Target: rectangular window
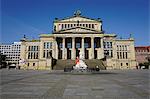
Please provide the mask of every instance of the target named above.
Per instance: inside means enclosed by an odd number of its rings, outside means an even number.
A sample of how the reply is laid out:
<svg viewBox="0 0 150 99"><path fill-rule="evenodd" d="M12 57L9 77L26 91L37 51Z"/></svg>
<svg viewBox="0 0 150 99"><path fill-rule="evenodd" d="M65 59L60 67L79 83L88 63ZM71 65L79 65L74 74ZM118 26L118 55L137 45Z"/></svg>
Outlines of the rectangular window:
<svg viewBox="0 0 150 99"><path fill-rule="evenodd" d="M88 24L86 24L86 27L88 27Z"/></svg>
<svg viewBox="0 0 150 99"><path fill-rule="evenodd" d="M126 51L126 59L128 59L128 55Z"/></svg>
<svg viewBox="0 0 150 99"><path fill-rule="evenodd" d="M89 28L91 28L91 24L89 24Z"/></svg>
<svg viewBox="0 0 150 99"><path fill-rule="evenodd" d="M80 43L76 43L76 48L81 48L81 44Z"/></svg>
<svg viewBox="0 0 150 99"><path fill-rule="evenodd" d="M126 51L127 51L127 45L124 46Z"/></svg>
<svg viewBox="0 0 150 99"><path fill-rule="evenodd" d="M34 51L33 55L33 59L36 59L36 53Z"/></svg>
<svg viewBox="0 0 150 99"><path fill-rule="evenodd" d="M33 53L31 52L30 60L31 58L32 60Z"/></svg>
<svg viewBox="0 0 150 99"><path fill-rule="evenodd" d="M46 45L46 49L50 48L49 47L49 43L47 41Z"/></svg>
<svg viewBox="0 0 150 99"><path fill-rule="evenodd" d="M88 43L85 43L84 46L85 48L89 48Z"/></svg>
<svg viewBox="0 0 150 99"><path fill-rule="evenodd" d="M121 66L123 66L123 63L121 63Z"/></svg>
<svg viewBox="0 0 150 99"><path fill-rule="evenodd" d="M28 49L29 52L31 49L30 47L32 46L29 46Z"/></svg>
<svg viewBox="0 0 150 99"><path fill-rule="evenodd" d="M117 52L117 57L119 60L119 52Z"/></svg>
<svg viewBox="0 0 150 99"><path fill-rule="evenodd" d="M33 66L35 66L35 63L33 63Z"/></svg>
<svg viewBox="0 0 150 99"><path fill-rule="evenodd" d="M67 48L71 48L71 43L67 43Z"/></svg>
<svg viewBox="0 0 150 99"><path fill-rule="evenodd" d="M120 46L120 52L122 49L120 44Z"/></svg>
<svg viewBox="0 0 150 99"><path fill-rule="evenodd" d="M64 29L64 24L62 24L62 29Z"/></svg>
<svg viewBox="0 0 150 99"><path fill-rule="evenodd" d="M38 59L38 51L36 54L36 59Z"/></svg>
<svg viewBox="0 0 150 99"><path fill-rule="evenodd" d="M44 42L44 50L46 47L46 42Z"/></svg>
<svg viewBox="0 0 150 99"><path fill-rule="evenodd" d="M59 48L60 48L64 47L62 45L64 44L60 43L59 44Z"/></svg>
<svg viewBox="0 0 150 99"><path fill-rule="evenodd" d="M28 59L30 59L30 51L28 54Z"/></svg>
<svg viewBox="0 0 150 99"><path fill-rule="evenodd" d="M103 42L104 48L106 48L106 42Z"/></svg>
<svg viewBox="0 0 150 99"><path fill-rule="evenodd" d="M94 24L92 24L92 28L94 29Z"/></svg>
<svg viewBox="0 0 150 99"><path fill-rule="evenodd" d="M37 47L38 46L34 46L34 51L36 51Z"/></svg>
<svg viewBox="0 0 150 99"><path fill-rule="evenodd" d="M38 47L37 45L37 52L39 48Z"/></svg>
<svg viewBox="0 0 150 99"><path fill-rule="evenodd" d="M107 51L107 55L110 56L110 53L108 49Z"/></svg>
<svg viewBox="0 0 150 99"><path fill-rule="evenodd" d="M49 53L48 49L46 53L46 58L48 58L49 54Z"/></svg>
<svg viewBox="0 0 150 99"><path fill-rule="evenodd" d="M45 58L45 49L43 52L43 58Z"/></svg>
<svg viewBox="0 0 150 99"><path fill-rule="evenodd" d="M110 48L112 48L112 42L110 42Z"/></svg>
<svg viewBox="0 0 150 99"><path fill-rule="evenodd" d="M111 50L111 57L113 57L113 50Z"/></svg>
<svg viewBox="0 0 150 99"><path fill-rule="evenodd" d="M67 28L67 24L65 24L65 30Z"/></svg>
<svg viewBox="0 0 150 99"><path fill-rule="evenodd" d="M52 48L52 42L44 42L44 49L48 49Z"/></svg>
<svg viewBox="0 0 150 99"><path fill-rule="evenodd" d="M125 55L123 51L123 60L125 58L124 55Z"/></svg>
<svg viewBox="0 0 150 99"><path fill-rule="evenodd" d="M50 42L50 49L52 49L52 42Z"/></svg>
<svg viewBox="0 0 150 99"><path fill-rule="evenodd" d="M122 52L120 52L120 59L122 59Z"/></svg>
<svg viewBox="0 0 150 99"><path fill-rule="evenodd" d="M109 48L109 42L107 42L107 48Z"/></svg>
<svg viewBox="0 0 150 99"><path fill-rule="evenodd" d="M34 51L34 46L31 46L31 51Z"/></svg>
<svg viewBox="0 0 150 99"><path fill-rule="evenodd" d="M124 52L125 48L124 50L124 45L122 45L122 49Z"/></svg>

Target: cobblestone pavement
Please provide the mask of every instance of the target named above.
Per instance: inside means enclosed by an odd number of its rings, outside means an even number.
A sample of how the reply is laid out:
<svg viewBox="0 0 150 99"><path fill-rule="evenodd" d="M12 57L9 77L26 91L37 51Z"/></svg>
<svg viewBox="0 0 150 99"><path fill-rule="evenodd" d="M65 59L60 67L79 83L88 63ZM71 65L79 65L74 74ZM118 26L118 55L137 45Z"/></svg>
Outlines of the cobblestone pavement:
<svg viewBox="0 0 150 99"><path fill-rule="evenodd" d="M23 70L9 70L4 69L0 70L1 75L0 84L0 93L1 99L150 99L150 85L149 80L150 82L149 74L150 70L116 70L102 71L95 73L65 73L62 71L45 71Z"/></svg>

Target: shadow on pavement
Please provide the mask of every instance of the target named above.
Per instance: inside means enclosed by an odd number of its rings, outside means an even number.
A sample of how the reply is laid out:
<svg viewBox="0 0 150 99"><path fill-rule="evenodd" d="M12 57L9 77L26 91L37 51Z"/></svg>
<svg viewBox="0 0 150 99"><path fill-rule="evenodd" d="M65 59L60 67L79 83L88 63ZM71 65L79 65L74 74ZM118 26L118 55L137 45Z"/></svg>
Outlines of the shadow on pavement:
<svg viewBox="0 0 150 99"><path fill-rule="evenodd" d="M119 73L112 72L110 71L106 71L92 72L69 72L57 71L53 71L47 74L49 74L63 75L104 75L111 74L115 74L115 75Z"/></svg>

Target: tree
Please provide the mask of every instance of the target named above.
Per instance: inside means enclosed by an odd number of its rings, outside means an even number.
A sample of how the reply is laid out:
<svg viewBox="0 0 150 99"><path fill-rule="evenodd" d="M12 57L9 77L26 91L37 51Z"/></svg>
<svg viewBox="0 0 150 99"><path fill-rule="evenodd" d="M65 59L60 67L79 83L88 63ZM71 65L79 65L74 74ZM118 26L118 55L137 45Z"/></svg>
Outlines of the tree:
<svg viewBox="0 0 150 99"><path fill-rule="evenodd" d="M143 66L145 66L145 69L149 69L150 62L146 62L142 63L139 63L140 68Z"/></svg>
<svg viewBox="0 0 150 99"><path fill-rule="evenodd" d="M5 67L6 67L7 62L6 64L6 58L7 58L5 54L4 56L1 52L0 54L0 68Z"/></svg>

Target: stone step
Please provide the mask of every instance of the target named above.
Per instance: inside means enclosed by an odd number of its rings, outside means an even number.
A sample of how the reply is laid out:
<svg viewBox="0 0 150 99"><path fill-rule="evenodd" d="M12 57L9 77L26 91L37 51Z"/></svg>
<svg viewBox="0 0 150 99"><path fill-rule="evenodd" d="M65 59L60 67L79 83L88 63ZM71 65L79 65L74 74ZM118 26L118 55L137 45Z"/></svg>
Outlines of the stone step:
<svg viewBox="0 0 150 99"><path fill-rule="evenodd" d="M62 70L67 67L70 68L75 65L75 60L57 60L56 66L55 64L53 68L55 70ZM88 67L89 68L95 68L96 66L100 66L98 67L102 70L105 70L106 68L106 67L103 62L102 60L98 59L90 59L92 60L87 59L85 60L83 60L86 64Z"/></svg>

